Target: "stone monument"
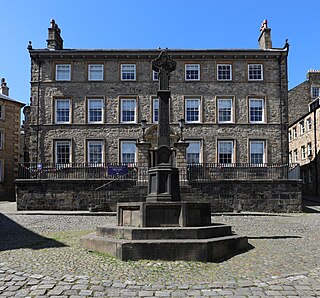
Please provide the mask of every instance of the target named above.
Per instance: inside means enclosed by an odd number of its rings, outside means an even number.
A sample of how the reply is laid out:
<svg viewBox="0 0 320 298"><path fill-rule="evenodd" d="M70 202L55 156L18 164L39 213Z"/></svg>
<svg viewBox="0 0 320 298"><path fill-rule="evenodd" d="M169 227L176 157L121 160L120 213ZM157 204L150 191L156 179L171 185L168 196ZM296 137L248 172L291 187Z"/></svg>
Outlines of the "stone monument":
<svg viewBox="0 0 320 298"><path fill-rule="evenodd" d="M171 59L166 51L161 51L159 57L152 61L152 70L159 72L159 89L157 93L159 100L159 113L157 137L157 146L154 150L152 165L148 172L148 194L145 202L129 202L117 204L117 226L113 227L108 226L98 227L96 233L85 236L81 240L81 245L87 249L108 253L123 260L154 259L177 260L212 261L224 259L247 249L248 245L247 237L238 236L233 234L230 226L218 224L211 224L211 212L210 203L188 202L181 201L179 181L179 170L173 165L173 150L170 145L169 101L171 93L169 89L170 73L176 69L176 62Z"/></svg>

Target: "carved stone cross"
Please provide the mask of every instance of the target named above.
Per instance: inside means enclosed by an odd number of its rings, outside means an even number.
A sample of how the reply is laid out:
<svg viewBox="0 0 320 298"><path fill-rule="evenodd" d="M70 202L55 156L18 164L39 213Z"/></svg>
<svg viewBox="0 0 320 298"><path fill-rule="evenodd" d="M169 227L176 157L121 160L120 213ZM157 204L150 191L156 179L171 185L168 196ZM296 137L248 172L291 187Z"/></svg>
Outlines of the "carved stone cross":
<svg viewBox="0 0 320 298"><path fill-rule="evenodd" d="M156 59L152 61L152 69L157 72L158 72L159 76L159 90L169 90L169 85L170 73L176 69L176 62L171 59L172 58L168 56L168 54L164 49Z"/></svg>

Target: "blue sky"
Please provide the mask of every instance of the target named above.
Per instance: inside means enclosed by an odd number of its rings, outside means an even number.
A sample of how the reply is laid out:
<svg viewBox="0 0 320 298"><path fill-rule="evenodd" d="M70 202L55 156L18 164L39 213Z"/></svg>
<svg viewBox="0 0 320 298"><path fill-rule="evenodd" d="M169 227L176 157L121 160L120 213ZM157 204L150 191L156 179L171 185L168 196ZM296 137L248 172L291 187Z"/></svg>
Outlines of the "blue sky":
<svg viewBox="0 0 320 298"><path fill-rule="evenodd" d="M101 49L125 49L130 48L153 49L158 47L200 49L258 48L259 29L263 20L267 18L271 33L274 47L283 47L287 37L290 43L289 64L289 88L292 88L305 80L308 69L320 69L320 51L319 22L320 0L295 1L285 0L223 0L117 0L56 0L52 1L34 0L16 0L6 1L1 2L0 33L0 77L5 77L10 90L10 97L25 103L29 103L30 93L30 58L27 50L28 40L32 41L33 48L46 48L47 29L50 25L50 19L54 18L61 29L61 34L64 40L64 48Z"/></svg>

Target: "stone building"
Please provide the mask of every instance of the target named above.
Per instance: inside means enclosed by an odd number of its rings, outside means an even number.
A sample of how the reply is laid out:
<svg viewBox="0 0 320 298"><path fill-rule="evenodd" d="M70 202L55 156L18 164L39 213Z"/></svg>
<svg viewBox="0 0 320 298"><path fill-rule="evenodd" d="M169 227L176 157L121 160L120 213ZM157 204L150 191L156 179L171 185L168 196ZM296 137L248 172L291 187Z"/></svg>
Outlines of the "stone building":
<svg viewBox="0 0 320 298"><path fill-rule="evenodd" d="M152 70L151 62L159 56L161 49L64 49L60 29L53 19L48 30L47 48L35 49L30 41L28 48L31 60L31 99L30 108L26 109L29 142L30 164L25 165L25 172L17 183L18 209L34 208L77 209L87 208L91 197L95 194L94 190L104 189L103 195L112 192L112 200L145 199L145 190L140 197L134 195L138 188L129 188L130 180L118 184L105 174L106 165L121 163L138 168L137 180L133 183L139 184L152 163L152 150L158 145L156 138L159 102L157 96L158 74ZM225 211L239 209L255 211L270 210L287 211L292 210L299 211L301 206L300 183L287 180L288 158L288 99L287 62L289 47L287 41L283 48L273 48L270 31L265 20L260 29L257 49L167 49L168 53L177 64L176 69L170 76L170 124L171 146L175 148L174 164L179 168L181 181L189 182L200 177L209 179L204 191L212 193L205 196L200 191L192 195L190 199L209 200L216 210ZM97 166L101 168L99 179L94 180L92 174ZM124 192L115 194L113 186L121 188ZM261 180L253 182L252 178L257 172ZM229 188L230 180L222 181L222 179L232 179L233 187ZM80 169L82 177L76 176L75 172ZM105 186L110 188L107 193Z"/></svg>
<svg viewBox="0 0 320 298"><path fill-rule="evenodd" d="M318 155L320 146L319 142L320 138L319 132L320 118L319 102L320 98L320 70L309 70L307 76L307 80L290 90L288 95L289 101L289 122L290 120L288 140L289 138L289 162L299 163L301 166L301 177L303 181L303 192L307 195L319 195L319 175L320 171L319 164L319 159Z"/></svg>
<svg viewBox="0 0 320 298"><path fill-rule="evenodd" d="M135 144L142 134L140 120L147 120L146 138L157 121L158 101L156 94L158 85L157 76L151 69L151 61L158 56L160 49L142 50L98 50L64 49L59 26L52 20L47 42L47 49L35 49L29 44L29 51L31 59L31 99L30 124L31 128L30 161L62 163L79 162L97 163L106 162L138 162ZM265 21L260 29L259 49L203 50L167 50L177 64L177 69L170 77L171 101L170 120L173 134L179 135L178 119L185 119L184 137L190 144L187 150L187 162L228 163L287 163L288 144L287 139L288 108L287 99L287 66L288 44L281 48L272 48L271 30Z"/></svg>
<svg viewBox="0 0 320 298"><path fill-rule="evenodd" d="M8 88L4 78L1 79L0 106L0 200L14 200L14 181L18 174L18 163L20 160L20 118L21 108L25 105L9 97L9 88Z"/></svg>

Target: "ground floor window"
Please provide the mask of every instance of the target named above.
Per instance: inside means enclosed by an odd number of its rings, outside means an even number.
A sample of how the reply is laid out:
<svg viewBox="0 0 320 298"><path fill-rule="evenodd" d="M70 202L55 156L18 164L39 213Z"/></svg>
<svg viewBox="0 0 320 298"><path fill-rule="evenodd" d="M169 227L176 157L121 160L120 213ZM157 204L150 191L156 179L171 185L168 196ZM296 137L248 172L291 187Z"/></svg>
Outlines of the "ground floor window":
<svg viewBox="0 0 320 298"><path fill-rule="evenodd" d="M120 155L120 162L123 163L127 164L130 163L135 163L136 161L136 144L135 146L136 141L132 140L128 141L121 141L120 150L121 150Z"/></svg>
<svg viewBox="0 0 320 298"><path fill-rule="evenodd" d="M261 164L265 163L265 141L255 140L254 141L250 141L250 163L253 164Z"/></svg>
<svg viewBox="0 0 320 298"><path fill-rule="evenodd" d="M201 157L200 159L201 153L201 141L190 140L186 140L187 143L189 143L189 145L186 150L186 156L187 164L197 164L201 162Z"/></svg>
<svg viewBox="0 0 320 298"><path fill-rule="evenodd" d="M227 140L223 141L218 141L218 163L226 164L233 163L234 161L234 142L231 140Z"/></svg>
<svg viewBox="0 0 320 298"><path fill-rule="evenodd" d="M64 164L72 162L71 161L71 141L56 141L55 144L55 162L60 164Z"/></svg>
<svg viewBox="0 0 320 298"><path fill-rule="evenodd" d="M87 142L87 159L88 163L99 164L101 164L103 161L103 141L95 140L91 140Z"/></svg>

